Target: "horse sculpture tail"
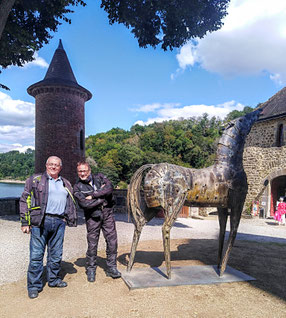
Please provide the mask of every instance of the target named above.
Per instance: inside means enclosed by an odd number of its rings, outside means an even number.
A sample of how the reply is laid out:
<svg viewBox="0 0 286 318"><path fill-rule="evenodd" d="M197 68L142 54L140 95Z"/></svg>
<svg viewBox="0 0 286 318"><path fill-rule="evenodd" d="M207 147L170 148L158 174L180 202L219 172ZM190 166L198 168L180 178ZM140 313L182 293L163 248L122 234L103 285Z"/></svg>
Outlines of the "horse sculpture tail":
<svg viewBox="0 0 286 318"><path fill-rule="evenodd" d="M143 226L148 222L144 216L144 212L141 207L143 203L141 201L140 194L142 178L145 171L153 166L153 164L147 164L140 167L131 178L127 194L127 198L128 220L131 212L133 216L133 222L135 227L133 239L129 261L127 268L127 272L131 270L134 260L136 250L137 246Z"/></svg>
<svg viewBox="0 0 286 318"><path fill-rule="evenodd" d="M135 172L130 181L127 194L127 203L128 215L128 219L130 219L130 213L132 213L135 223L137 223L139 219L137 218L144 215L144 213L141 208L141 206L140 191L143 174L145 171L153 166L153 164L147 164L142 166Z"/></svg>

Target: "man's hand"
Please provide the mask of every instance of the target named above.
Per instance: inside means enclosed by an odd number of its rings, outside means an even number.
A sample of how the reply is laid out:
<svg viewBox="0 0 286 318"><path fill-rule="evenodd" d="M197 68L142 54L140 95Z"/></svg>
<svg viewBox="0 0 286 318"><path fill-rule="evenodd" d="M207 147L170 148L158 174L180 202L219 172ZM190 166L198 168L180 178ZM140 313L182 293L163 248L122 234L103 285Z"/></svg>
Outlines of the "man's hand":
<svg viewBox="0 0 286 318"><path fill-rule="evenodd" d="M86 197L85 198L85 199L90 200L92 199L92 196L90 195Z"/></svg>
<svg viewBox="0 0 286 318"><path fill-rule="evenodd" d="M23 233L25 233L29 234L30 232L30 226L22 226L21 229Z"/></svg>

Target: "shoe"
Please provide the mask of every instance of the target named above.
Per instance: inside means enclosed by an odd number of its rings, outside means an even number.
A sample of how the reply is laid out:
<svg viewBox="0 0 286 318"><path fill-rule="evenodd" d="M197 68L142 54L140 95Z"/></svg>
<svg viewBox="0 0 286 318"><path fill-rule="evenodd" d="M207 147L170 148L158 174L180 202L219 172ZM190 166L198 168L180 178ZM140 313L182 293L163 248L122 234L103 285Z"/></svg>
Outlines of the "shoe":
<svg viewBox="0 0 286 318"><path fill-rule="evenodd" d="M116 269L118 268L110 268L106 270L106 276L111 277L115 279L115 278L119 278L121 277L121 273Z"/></svg>
<svg viewBox="0 0 286 318"><path fill-rule="evenodd" d="M87 274L87 278L88 282L95 282L95 275L96 275L95 271L88 271Z"/></svg>
<svg viewBox="0 0 286 318"><path fill-rule="evenodd" d="M53 287L62 288L67 287L67 283L61 280L59 281L54 285L49 285L49 287Z"/></svg>
<svg viewBox="0 0 286 318"><path fill-rule="evenodd" d="M38 297L38 290L28 290L28 295L30 299L33 299Z"/></svg>

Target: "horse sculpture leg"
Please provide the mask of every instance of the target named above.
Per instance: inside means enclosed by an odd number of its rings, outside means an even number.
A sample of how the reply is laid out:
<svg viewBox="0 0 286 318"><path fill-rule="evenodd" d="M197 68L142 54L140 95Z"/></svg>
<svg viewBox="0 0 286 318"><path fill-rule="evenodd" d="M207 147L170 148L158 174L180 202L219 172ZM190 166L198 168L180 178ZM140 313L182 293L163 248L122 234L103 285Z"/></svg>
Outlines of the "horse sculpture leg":
<svg viewBox="0 0 286 318"><path fill-rule="evenodd" d="M162 235L163 239L164 253L166 269L168 279L172 278L171 277L171 270L170 251L170 230L172 226L170 223L165 221L162 228Z"/></svg>
<svg viewBox="0 0 286 318"><path fill-rule="evenodd" d="M127 271L130 272L133 265L136 251L138 243L142 230L144 226L154 215L145 206L146 214L145 218L144 212L141 208L141 204L140 187L142 179L142 175L145 170L151 167L151 165L145 165L138 169L135 174L131 178L127 196L127 200L128 216L132 212L134 226L135 226L133 238L129 260L127 268Z"/></svg>
<svg viewBox="0 0 286 318"><path fill-rule="evenodd" d="M218 258L218 263L217 261L218 267L219 270L221 266L223 249L225 236L226 227L228 214L228 209L226 208L218 208L219 225L220 225L219 239Z"/></svg>
<svg viewBox="0 0 286 318"><path fill-rule="evenodd" d="M134 235L133 233L133 238L129 260L127 268L127 272L130 272L132 268L134 261L136 251L139 239L143 228L146 223L146 219L144 217L140 217L142 218L137 219L135 224Z"/></svg>
<svg viewBox="0 0 286 318"><path fill-rule="evenodd" d="M227 264L231 249L232 249L237 233L238 228L240 220L243 207L243 203L239 202L239 200L235 201L237 205L232 206L231 210L230 219L230 232L226 250L222 261L220 265L220 276L222 276L226 268L226 264ZM244 200L241 201L244 202Z"/></svg>
<svg viewBox="0 0 286 318"><path fill-rule="evenodd" d="M178 202L176 206L176 207L171 207L173 206L169 205L165 212L166 212L166 216L165 221L162 227L162 231L163 241L164 251L166 270L168 279L171 279L171 271L170 250L170 232L171 228L175 221L185 201L186 194L184 193L183 193L179 195ZM169 209L173 209L173 211L169 211Z"/></svg>

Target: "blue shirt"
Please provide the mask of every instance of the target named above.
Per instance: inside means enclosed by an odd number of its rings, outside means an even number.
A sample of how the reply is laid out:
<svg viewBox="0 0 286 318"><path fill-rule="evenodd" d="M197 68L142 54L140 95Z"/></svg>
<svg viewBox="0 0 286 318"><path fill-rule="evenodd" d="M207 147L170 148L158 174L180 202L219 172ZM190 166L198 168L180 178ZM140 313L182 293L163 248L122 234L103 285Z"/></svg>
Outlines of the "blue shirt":
<svg viewBox="0 0 286 318"><path fill-rule="evenodd" d="M49 179L49 189L46 213L59 215L64 214L68 193L66 189L64 188L62 179L59 177L56 179L54 179L48 175Z"/></svg>

